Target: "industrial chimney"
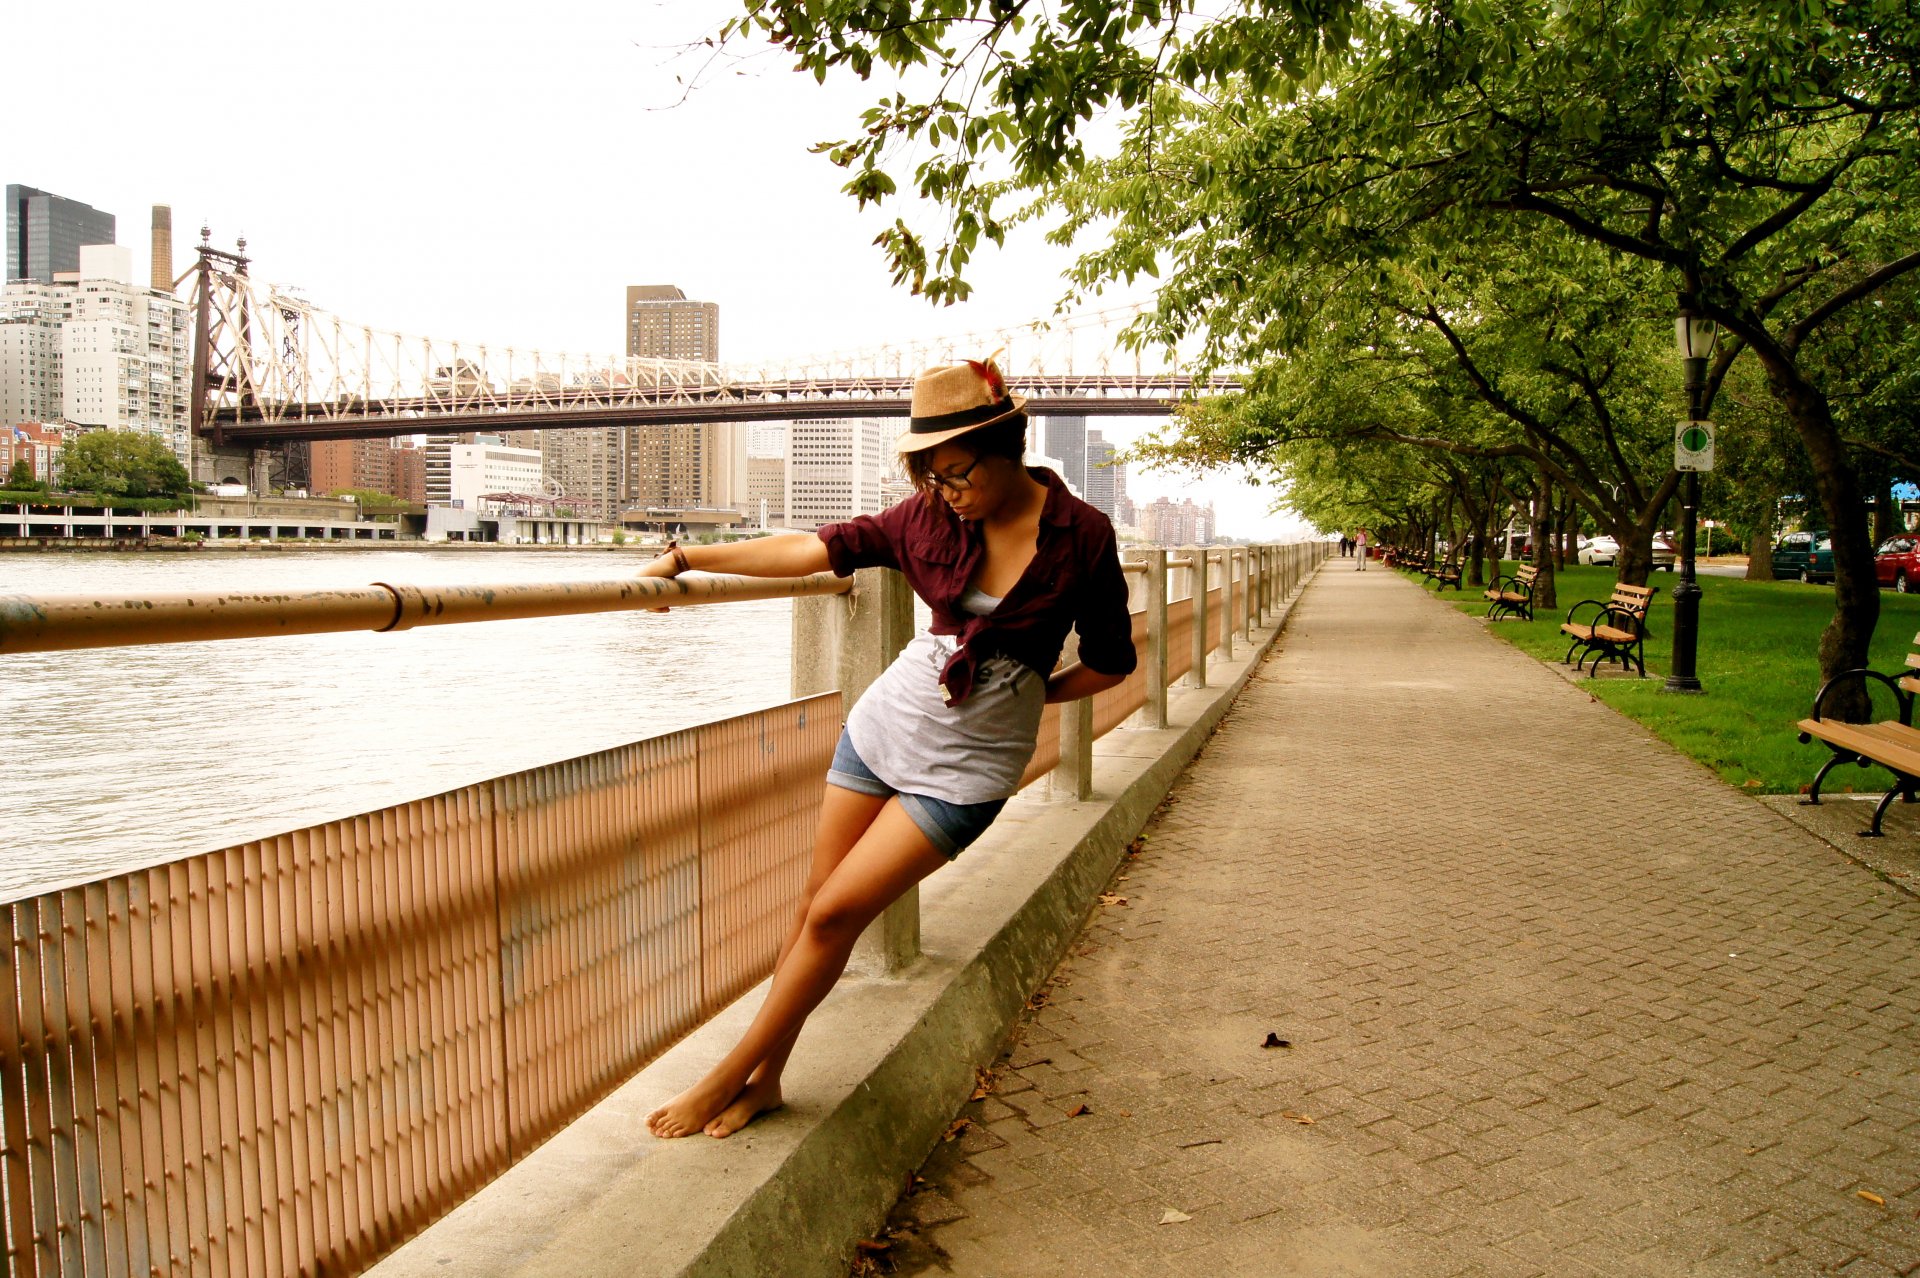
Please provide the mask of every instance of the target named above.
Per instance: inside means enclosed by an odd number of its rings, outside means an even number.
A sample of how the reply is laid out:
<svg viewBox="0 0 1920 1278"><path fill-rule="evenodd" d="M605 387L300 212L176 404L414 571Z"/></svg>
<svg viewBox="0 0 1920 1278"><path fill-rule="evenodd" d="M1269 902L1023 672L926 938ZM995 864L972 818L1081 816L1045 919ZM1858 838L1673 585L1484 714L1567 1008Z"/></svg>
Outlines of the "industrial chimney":
<svg viewBox="0 0 1920 1278"><path fill-rule="evenodd" d="M151 237L151 286L154 290L171 293L173 286L173 271L170 205L153 205L152 210Z"/></svg>

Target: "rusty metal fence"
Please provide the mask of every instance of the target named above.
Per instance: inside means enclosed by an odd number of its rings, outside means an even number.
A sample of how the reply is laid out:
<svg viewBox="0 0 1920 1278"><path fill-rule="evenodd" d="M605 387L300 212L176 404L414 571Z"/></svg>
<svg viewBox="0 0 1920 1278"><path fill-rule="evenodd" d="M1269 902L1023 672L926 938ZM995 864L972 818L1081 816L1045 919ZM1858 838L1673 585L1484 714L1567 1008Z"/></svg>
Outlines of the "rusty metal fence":
<svg viewBox="0 0 1920 1278"><path fill-rule="evenodd" d="M770 971L805 879L824 774L842 720L834 692L373 812L0 906L0 1112L4 1112L4 1205L9 1273L20 1276L351 1273L458 1202Z"/></svg>
<svg viewBox="0 0 1920 1278"><path fill-rule="evenodd" d="M476 1190L769 973L804 884L826 771L843 717L836 691L449 791L432 797L0 905L0 1210L9 1275L327 1275L354 1273ZM1204 604L1209 649L1279 605L1324 553L1312 545L1231 554L1218 585L1193 598L1206 552L1187 554L1189 597L1166 603L1160 627L1136 590L1133 637L1143 668L1092 702L1092 736L1111 730L1147 704L1151 660L1173 678L1193 671L1197 605ZM622 589L467 601L380 586L350 620L367 628L452 620L453 605L495 616L646 606L654 597ZM36 648L130 642L118 617L73 631L16 608L0 636ZM1060 707L1048 707L1029 782L1060 764ZM237 634L259 617L204 619L190 624ZM760 594L846 589L844 583L817 580ZM317 608L301 628L347 629ZM726 588L693 583L690 592L717 598Z"/></svg>

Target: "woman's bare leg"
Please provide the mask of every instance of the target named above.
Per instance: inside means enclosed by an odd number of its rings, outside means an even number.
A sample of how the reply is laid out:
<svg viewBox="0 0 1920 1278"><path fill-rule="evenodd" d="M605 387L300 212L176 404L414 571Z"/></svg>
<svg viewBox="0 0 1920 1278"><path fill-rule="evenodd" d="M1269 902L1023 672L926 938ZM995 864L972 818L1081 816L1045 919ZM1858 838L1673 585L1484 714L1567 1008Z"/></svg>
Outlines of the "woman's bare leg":
<svg viewBox="0 0 1920 1278"><path fill-rule="evenodd" d="M828 783L814 842L814 858L801 899L773 969L777 974L798 939L814 897L884 806L887 798L850 790ZM705 1133L720 1139L738 1130L757 1115L781 1106L780 1077L798 1036L797 1028L774 1049L720 1114L704 1126Z"/></svg>
<svg viewBox="0 0 1920 1278"><path fill-rule="evenodd" d="M648 1116L648 1128L658 1137L679 1137L703 1130L740 1093L756 1070L791 1039L838 978L862 929L908 889L948 861L935 849L895 799L889 800L815 893L803 921L776 972L767 999L739 1044L699 1082Z"/></svg>

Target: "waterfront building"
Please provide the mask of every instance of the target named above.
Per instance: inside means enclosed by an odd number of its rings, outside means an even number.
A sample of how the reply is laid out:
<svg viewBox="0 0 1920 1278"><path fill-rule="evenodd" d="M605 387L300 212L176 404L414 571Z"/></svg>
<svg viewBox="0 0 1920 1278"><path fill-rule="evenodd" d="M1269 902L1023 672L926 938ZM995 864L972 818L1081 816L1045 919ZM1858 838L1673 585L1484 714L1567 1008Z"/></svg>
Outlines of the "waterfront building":
<svg viewBox="0 0 1920 1278"><path fill-rule="evenodd" d="M419 450L411 448L403 450L387 439L315 440L309 446L309 487L314 494L324 496L346 489L369 490L402 497L398 460L403 452L417 454Z"/></svg>
<svg viewBox="0 0 1920 1278"><path fill-rule="evenodd" d="M544 477L558 486L569 507L582 516L610 522L621 510L622 464L626 430L616 427L547 430L539 433L539 448L542 455Z"/></svg>
<svg viewBox="0 0 1920 1278"><path fill-rule="evenodd" d="M755 526L763 528L784 527L786 518L786 461L784 456L755 456L750 453L747 460L746 513Z"/></svg>
<svg viewBox="0 0 1920 1278"><path fill-rule="evenodd" d="M450 506L490 515L521 504L502 499L506 495L541 496L542 456L540 450L509 447L497 436L481 435L473 442L452 445L449 452L449 476Z"/></svg>
<svg viewBox="0 0 1920 1278"><path fill-rule="evenodd" d="M900 474L893 443L899 432L897 424L883 420L850 418L791 422L787 442L786 525L792 529L807 530L883 509L883 484Z"/></svg>
<svg viewBox="0 0 1920 1278"><path fill-rule="evenodd" d="M1202 507L1187 498L1176 504L1162 495L1139 509L1139 529L1143 539L1151 543L1169 546L1212 544L1215 537L1215 517L1212 502Z"/></svg>
<svg viewBox="0 0 1920 1278"><path fill-rule="evenodd" d="M1085 416L1065 415L1033 418L1036 429L1030 431L1028 443L1030 449L1061 460L1059 471L1076 494L1084 494L1087 490L1088 433Z"/></svg>
<svg viewBox="0 0 1920 1278"><path fill-rule="evenodd" d="M409 503L424 505L426 501L425 486L425 449L413 443L397 441L394 445L392 459L394 474L394 495Z"/></svg>
<svg viewBox="0 0 1920 1278"><path fill-rule="evenodd" d="M20 280L52 284L57 274L79 272L81 247L114 244L116 227L114 216L77 201L23 185L9 184L5 189L6 215L5 283Z"/></svg>
<svg viewBox="0 0 1920 1278"><path fill-rule="evenodd" d="M150 287L156 291L170 294L173 290L173 268L171 210L168 205L153 205L151 211L150 242Z"/></svg>
<svg viewBox="0 0 1920 1278"><path fill-rule="evenodd" d="M1082 497L1081 490L1071 479L1067 478L1065 462L1060 458L1042 453L1030 447L1023 459L1023 464L1029 468L1040 468L1050 470L1061 477L1070 492L1077 497Z"/></svg>
<svg viewBox="0 0 1920 1278"><path fill-rule="evenodd" d="M69 423L89 428L147 431L161 436L185 466L190 464L191 326L187 305L173 295L134 285L131 250L113 245L88 245L80 249L80 269L74 282L70 313L61 326L61 417Z"/></svg>
<svg viewBox="0 0 1920 1278"><path fill-rule="evenodd" d="M69 284L56 285L17 280L0 288L0 426L60 420L63 411L61 349L61 328L71 313L74 288Z"/></svg>
<svg viewBox="0 0 1920 1278"><path fill-rule="evenodd" d="M28 421L11 424L0 423L0 488L18 461L24 461L35 479L50 483L56 479L61 451L64 444L66 432L61 425Z"/></svg>
<svg viewBox="0 0 1920 1278"><path fill-rule="evenodd" d="M450 506L452 499L451 451L455 446L472 442L474 435L468 434L429 434L424 437L423 458L423 486L426 505Z"/></svg>

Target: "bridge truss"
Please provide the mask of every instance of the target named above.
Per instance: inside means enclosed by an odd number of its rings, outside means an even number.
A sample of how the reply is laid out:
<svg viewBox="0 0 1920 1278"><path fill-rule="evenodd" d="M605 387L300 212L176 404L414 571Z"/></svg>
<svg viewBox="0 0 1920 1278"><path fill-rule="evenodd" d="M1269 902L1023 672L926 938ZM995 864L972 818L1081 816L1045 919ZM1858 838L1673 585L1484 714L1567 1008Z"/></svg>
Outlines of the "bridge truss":
<svg viewBox="0 0 1920 1278"><path fill-rule="evenodd" d="M269 446L297 441L465 432L734 421L907 416L912 377L926 367L1001 350L1014 391L1028 395L1033 414L1163 417L1182 398L1239 389L1234 378L1194 379L1178 363L1119 348L1118 335L1139 309L1120 309L941 341L881 346L848 354L801 359L776 367L527 350L412 336L351 323L288 290L254 283L242 240L236 253L213 249L203 228L194 299L199 320L194 363L193 430L219 446Z"/></svg>

